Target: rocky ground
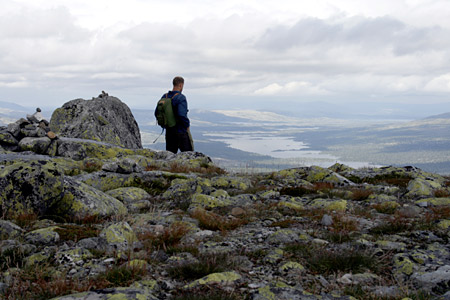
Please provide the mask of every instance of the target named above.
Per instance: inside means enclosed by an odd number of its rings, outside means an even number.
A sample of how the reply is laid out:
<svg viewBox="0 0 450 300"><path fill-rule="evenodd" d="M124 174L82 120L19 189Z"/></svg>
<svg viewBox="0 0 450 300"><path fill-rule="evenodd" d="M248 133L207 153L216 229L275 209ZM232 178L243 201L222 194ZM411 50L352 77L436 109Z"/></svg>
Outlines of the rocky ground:
<svg viewBox="0 0 450 300"><path fill-rule="evenodd" d="M450 178L424 172L413 167L396 168L356 169L337 164L329 168L305 167L264 174L230 174L219 168L204 154L193 152L177 154L142 149L138 126L126 105L115 97L72 100L54 112L51 122L43 120L38 108L36 113L0 129L0 299L116 299L228 300L347 299L450 299Z"/></svg>
<svg viewBox="0 0 450 300"><path fill-rule="evenodd" d="M3 150L0 156L0 198L2 218L0 222L0 293L4 299L341 299L450 299L450 232L450 179L413 168L352 169L343 165L335 165L327 169L316 167L290 169L268 174L228 174L214 165L208 157L194 152L175 155L143 149L132 150L86 140L62 139L71 155L54 157L26 152L14 153Z"/></svg>

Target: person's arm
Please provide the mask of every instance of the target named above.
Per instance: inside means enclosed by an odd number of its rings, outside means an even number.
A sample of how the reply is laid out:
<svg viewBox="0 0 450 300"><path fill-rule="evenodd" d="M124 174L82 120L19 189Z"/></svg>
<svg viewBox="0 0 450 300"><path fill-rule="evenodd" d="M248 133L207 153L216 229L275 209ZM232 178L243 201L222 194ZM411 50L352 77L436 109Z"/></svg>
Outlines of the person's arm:
<svg viewBox="0 0 450 300"><path fill-rule="evenodd" d="M183 95L179 95L176 100L177 104L176 106L176 110L177 118L181 126L186 129L190 127L190 121L187 116L188 110L187 101L185 96Z"/></svg>

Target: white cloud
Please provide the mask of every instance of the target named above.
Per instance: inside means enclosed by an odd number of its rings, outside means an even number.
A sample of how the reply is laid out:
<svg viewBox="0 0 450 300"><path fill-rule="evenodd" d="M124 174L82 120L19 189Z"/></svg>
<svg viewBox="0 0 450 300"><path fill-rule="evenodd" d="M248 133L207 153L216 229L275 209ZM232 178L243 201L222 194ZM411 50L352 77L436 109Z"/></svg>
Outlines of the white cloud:
<svg viewBox="0 0 450 300"><path fill-rule="evenodd" d="M250 96L267 97L281 95L301 99L305 96L344 100L351 95L361 96L374 94L394 96L407 93L429 94L448 91L450 60L449 46L450 23L444 16L450 8L450 2L440 0L360 1L344 0L334 1L270 0L226 1L193 0L188 3L180 0L159 1L155 0L106 1L58 0L0 0L2 7L0 14L0 92L27 87L37 93L43 90L68 91L78 97L104 89L129 97L130 101L139 104L143 94L159 94L169 86L173 75L182 75L187 79L186 92L191 92L197 97L211 98L216 95L235 97Z"/></svg>
<svg viewBox="0 0 450 300"><path fill-rule="evenodd" d="M447 93L450 92L450 73L447 73L432 79L426 84L425 89L426 91L435 92L443 92Z"/></svg>

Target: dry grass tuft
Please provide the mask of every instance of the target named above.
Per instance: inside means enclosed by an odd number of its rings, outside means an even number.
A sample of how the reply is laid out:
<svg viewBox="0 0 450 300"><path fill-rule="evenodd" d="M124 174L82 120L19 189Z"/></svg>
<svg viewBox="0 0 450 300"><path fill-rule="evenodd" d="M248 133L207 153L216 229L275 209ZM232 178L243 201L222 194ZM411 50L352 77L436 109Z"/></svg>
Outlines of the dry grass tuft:
<svg viewBox="0 0 450 300"><path fill-rule="evenodd" d="M213 212L207 211L203 209L197 208L191 214L191 216L199 221L199 228L216 231L218 230L224 232L235 229L249 223L248 216L244 216L240 218L231 216L228 217L222 216Z"/></svg>
<svg viewBox="0 0 450 300"><path fill-rule="evenodd" d="M170 248L177 247L183 237L191 230L186 224L176 222L178 223L172 223L169 227L165 227L162 232L148 232L138 235L139 240L143 242L145 248L149 251L157 250L162 249L165 251Z"/></svg>

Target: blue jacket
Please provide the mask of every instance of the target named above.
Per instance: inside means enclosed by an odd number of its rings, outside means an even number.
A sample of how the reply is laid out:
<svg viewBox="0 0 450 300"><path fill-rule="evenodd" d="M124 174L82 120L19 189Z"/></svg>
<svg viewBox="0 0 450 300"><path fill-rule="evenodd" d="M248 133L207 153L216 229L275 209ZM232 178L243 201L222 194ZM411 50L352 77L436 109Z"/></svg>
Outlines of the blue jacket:
<svg viewBox="0 0 450 300"><path fill-rule="evenodd" d="M187 132L187 130L190 126L190 121L187 116L188 111L188 107L186 97L178 91L169 91L168 93L168 97L173 99L172 100L172 105L174 114L176 118L176 123L175 128L178 132L183 133ZM178 93L174 98L173 96L177 93ZM161 97L166 97L165 94ZM155 117L156 115L156 109L155 111Z"/></svg>

